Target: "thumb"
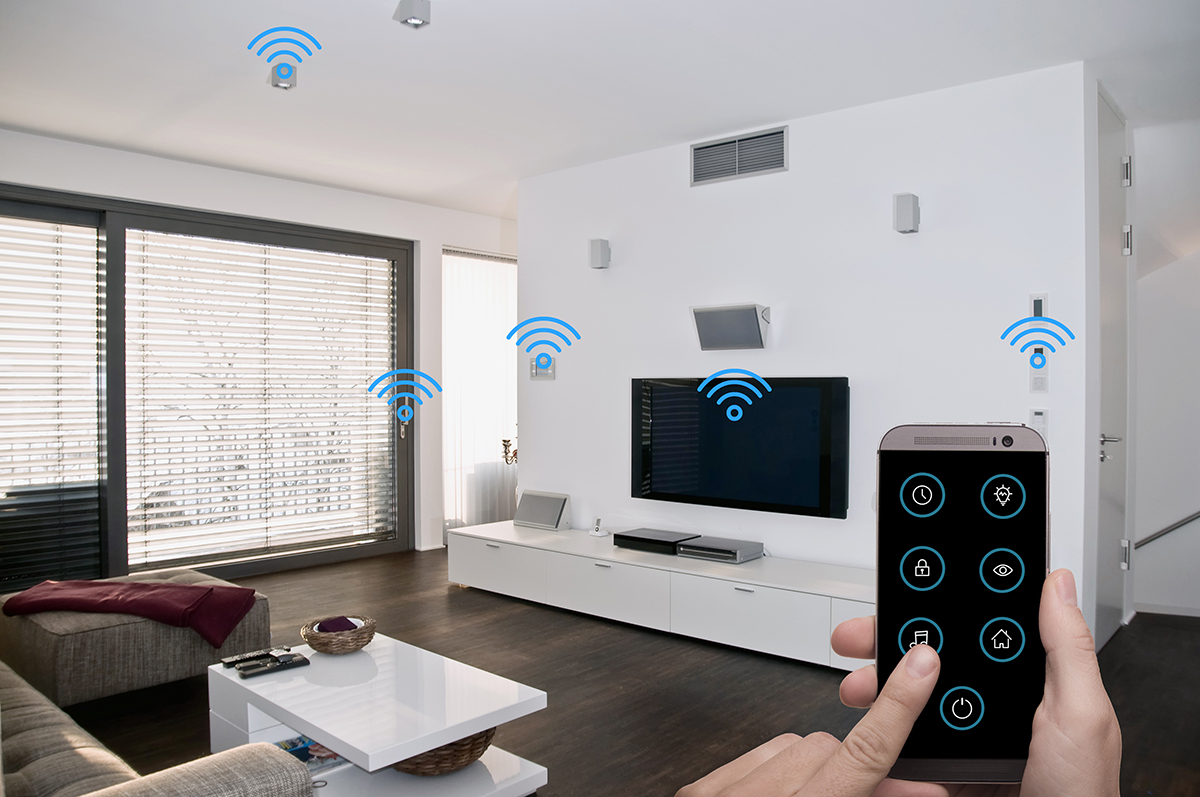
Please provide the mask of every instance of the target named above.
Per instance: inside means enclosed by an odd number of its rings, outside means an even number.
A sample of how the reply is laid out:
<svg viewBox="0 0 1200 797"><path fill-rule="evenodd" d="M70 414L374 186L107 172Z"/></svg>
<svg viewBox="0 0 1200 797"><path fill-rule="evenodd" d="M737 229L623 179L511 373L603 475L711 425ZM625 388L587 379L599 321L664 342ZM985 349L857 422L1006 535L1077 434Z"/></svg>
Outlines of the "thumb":
<svg viewBox="0 0 1200 797"><path fill-rule="evenodd" d="M832 795L839 797L855 797L869 795L886 778L899 755L915 721L925 706L938 680L940 661L936 652L928 645L917 645L907 652L893 672L867 715L857 724L834 754L808 783L801 794Z"/></svg>
<svg viewBox="0 0 1200 797"><path fill-rule="evenodd" d="M1051 711L1063 711L1071 707L1091 705L1099 692L1107 699L1101 678L1092 635L1076 602L1076 584L1072 573L1064 568L1051 573L1044 584L1039 613L1040 636L1047 655L1046 704Z"/></svg>

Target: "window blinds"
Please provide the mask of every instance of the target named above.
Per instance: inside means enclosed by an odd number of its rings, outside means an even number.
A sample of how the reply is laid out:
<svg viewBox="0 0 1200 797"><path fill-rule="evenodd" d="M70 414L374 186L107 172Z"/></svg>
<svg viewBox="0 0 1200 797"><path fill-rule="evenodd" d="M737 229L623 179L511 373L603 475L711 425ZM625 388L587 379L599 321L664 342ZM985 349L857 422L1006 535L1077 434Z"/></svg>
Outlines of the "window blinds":
<svg viewBox="0 0 1200 797"><path fill-rule="evenodd" d="M0 217L0 410L0 593L20 589L48 578L90 578L99 576L99 337L97 229Z"/></svg>
<svg viewBox="0 0 1200 797"><path fill-rule="evenodd" d="M393 367L395 331L393 268L389 260L130 229L126 241L126 319L129 551L130 569L231 562L395 538L394 413L366 390L373 380Z"/></svg>

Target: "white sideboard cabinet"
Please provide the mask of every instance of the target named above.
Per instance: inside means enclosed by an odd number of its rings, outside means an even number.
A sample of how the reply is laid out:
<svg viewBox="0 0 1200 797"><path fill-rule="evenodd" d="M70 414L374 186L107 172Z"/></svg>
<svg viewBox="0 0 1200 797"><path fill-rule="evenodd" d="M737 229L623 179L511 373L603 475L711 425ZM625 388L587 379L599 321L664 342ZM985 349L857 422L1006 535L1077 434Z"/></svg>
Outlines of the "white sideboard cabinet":
<svg viewBox="0 0 1200 797"><path fill-rule="evenodd" d="M845 619L874 614L874 570L767 557L736 565L616 548L611 537L594 537L582 530L546 531L515 526L509 521L455 529L448 533L449 580L455 583L632 624L843 669L852 669L864 663L834 655L828 642L832 628Z"/></svg>

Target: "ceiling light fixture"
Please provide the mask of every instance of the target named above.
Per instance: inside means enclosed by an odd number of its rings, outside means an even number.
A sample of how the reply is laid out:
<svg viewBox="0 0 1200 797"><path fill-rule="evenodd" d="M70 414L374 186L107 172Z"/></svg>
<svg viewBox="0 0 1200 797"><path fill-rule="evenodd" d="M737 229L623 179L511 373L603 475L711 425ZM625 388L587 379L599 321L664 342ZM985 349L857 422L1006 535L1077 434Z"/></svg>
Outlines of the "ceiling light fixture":
<svg viewBox="0 0 1200 797"><path fill-rule="evenodd" d="M429 24L431 19L431 5L430 0L402 0L392 18L416 29L421 28Z"/></svg>

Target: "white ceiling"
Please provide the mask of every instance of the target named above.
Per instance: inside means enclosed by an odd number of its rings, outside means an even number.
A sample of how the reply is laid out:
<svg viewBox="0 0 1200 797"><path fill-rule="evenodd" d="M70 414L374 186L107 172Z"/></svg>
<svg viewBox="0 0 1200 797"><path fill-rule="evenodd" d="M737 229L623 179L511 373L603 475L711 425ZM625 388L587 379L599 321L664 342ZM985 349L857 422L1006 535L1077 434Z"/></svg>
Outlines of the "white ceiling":
<svg viewBox="0 0 1200 797"><path fill-rule="evenodd" d="M517 181L524 177L656 147L710 138L827 111L1075 61L1088 60L1135 127L1200 119L1200 0L907 0L644 0L640 3L587 0L432 0L433 25L416 31L391 20L397 0L0 0L0 127L345 188L515 219ZM301 65L297 90L285 92L267 86L268 65L246 48L257 33L282 24L304 28L324 47Z"/></svg>

